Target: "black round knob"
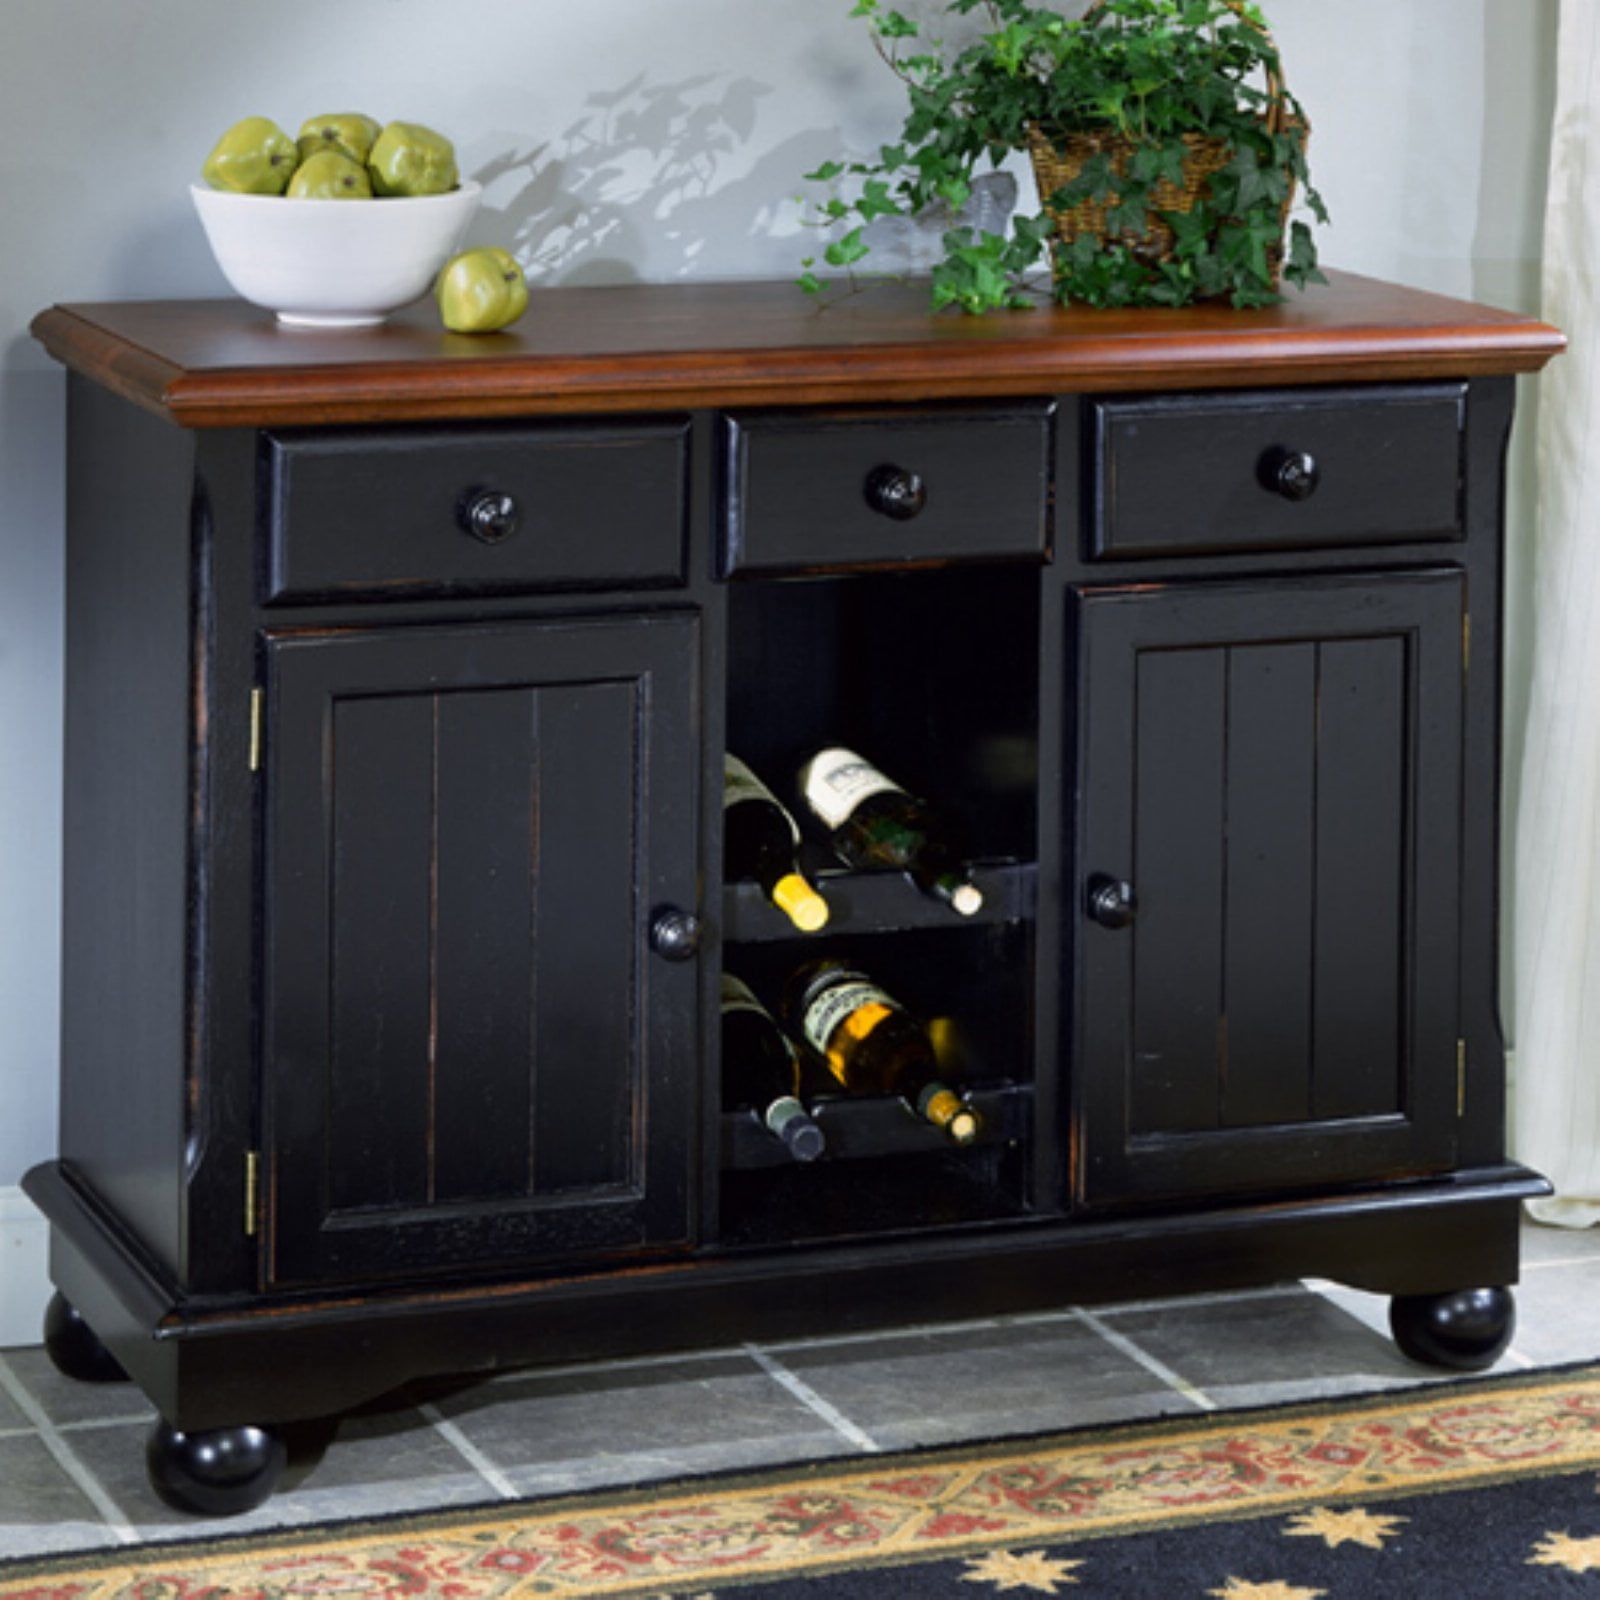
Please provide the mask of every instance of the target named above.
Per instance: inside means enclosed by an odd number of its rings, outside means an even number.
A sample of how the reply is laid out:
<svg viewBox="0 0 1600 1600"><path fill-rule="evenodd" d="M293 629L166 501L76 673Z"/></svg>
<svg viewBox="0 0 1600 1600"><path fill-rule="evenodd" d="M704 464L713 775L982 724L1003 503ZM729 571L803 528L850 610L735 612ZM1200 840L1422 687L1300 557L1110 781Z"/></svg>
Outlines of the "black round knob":
<svg viewBox="0 0 1600 1600"><path fill-rule="evenodd" d="M1100 925L1112 930L1126 928L1135 920L1136 900L1132 885L1104 874L1095 874L1089 880L1087 887L1087 906L1089 917Z"/></svg>
<svg viewBox="0 0 1600 1600"><path fill-rule="evenodd" d="M1314 457L1306 452L1279 448L1268 452L1260 461L1258 472L1262 486L1292 502L1307 501L1316 491L1320 482L1320 469Z"/></svg>
<svg viewBox="0 0 1600 1600"><path fill-rule="evenodd" d="M923 478L915 472L893 465L885 465L874 470L866 481L866 499L873 509L895 520L904 521L913 519L926 507L927 489Z"/></svg>
<svg viewBox="0 0 1600 1600"><path fill-rule="evenodd" d="M462 498L457 512L464 530L485 543L497 544L513 536L519 524L520 514L516 499L510 494L490 489L478 489L470 492Z"/></svg>
<svg viewBox="0 0 1600 1600"><path fill-rule="evenodd" d="M693 958L700 950L703 928L700 919L690 912L675 908L667 908L657 912L652 919L650 935L651 947L657 954L670 961L686 961Z"/></svg>

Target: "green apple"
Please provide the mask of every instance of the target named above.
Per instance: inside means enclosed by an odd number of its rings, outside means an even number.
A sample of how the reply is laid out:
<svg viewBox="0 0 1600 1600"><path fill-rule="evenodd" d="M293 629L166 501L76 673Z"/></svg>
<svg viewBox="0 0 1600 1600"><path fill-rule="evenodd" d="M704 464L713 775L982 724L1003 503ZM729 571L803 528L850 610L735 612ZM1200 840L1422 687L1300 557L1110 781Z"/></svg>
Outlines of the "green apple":
<svg viewBox="0 0 1600 1600"><path fill-rule="evenodd" d="M345 200L360 200L374 198L366 167L349 155L334 149L324 149L311 156L298 167L288 187L287 196L292 199Z"/></svg>
<svg viewBox="0 0 1600 1600"><path fill-rule="evenodd" d="M478 248L455 256L442 270L434 288L442 319L449 330L462 333L484 333L497 331L510 325L520 317L529 303L529 290L522 270L512 254L500 248Z"/></svg>
<svg viewBox="0 0 1600 1600"><path fill-rule="evenodd" d="M245 194L282 195L299 163L299 153L295 141L268 117L248 117L232 125L218 141L203 165L202 175L211 188Z"/></svg>
<svg viewBox="0 0 1600 1600"><path fill-rule="evenodd" d="M420 124L395 121L388 124L381 130L367 158L374 191L379 196L420 196L446 192L458 187L458 172L453 145L447 138Z"/></svg>
<svg viewBox="0 0 1600 1600"><path fill-rule="evenodd" d="M359 162L365 163L381 130L380 124L373 118L357 113L340 113L311 118L302 124L296 139L302 162L325 149L333 149L346 154Z"/></svg>

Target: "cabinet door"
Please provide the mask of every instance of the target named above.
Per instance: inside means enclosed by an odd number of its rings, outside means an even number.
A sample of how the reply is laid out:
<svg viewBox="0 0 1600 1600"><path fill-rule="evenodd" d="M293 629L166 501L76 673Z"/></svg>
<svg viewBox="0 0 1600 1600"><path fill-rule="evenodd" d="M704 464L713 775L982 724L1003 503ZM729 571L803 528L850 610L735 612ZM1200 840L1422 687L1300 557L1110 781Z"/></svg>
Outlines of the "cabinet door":
<svg viewBox="0 0 1600 1600"><path fill-rule="evenodd" d="M682 614L278 635L268 642L264 1022L266 1279L278 1283L497 1267L674 1245L687 1239L692 1088L697 1052L694 963L671 963L648 951L652 909L694 906L697 889L697 625Z"/></svg>
<svg viewBox="0 0 1600 1600"><path fill-rule="evenodd" d="M1388 575L1119 588L1077 595L1079 695L1075 1046L1070 1059L1082 1128L1079 1191L1089 1203L1347 1182L1443 1169L1453 1160L1458 1098L1458 862L1462 784L1463 577L1453 570ZM1133 890L1132 920L1118 914L1116 890L1097 914L1093 890L1125 883Z"/></svg>

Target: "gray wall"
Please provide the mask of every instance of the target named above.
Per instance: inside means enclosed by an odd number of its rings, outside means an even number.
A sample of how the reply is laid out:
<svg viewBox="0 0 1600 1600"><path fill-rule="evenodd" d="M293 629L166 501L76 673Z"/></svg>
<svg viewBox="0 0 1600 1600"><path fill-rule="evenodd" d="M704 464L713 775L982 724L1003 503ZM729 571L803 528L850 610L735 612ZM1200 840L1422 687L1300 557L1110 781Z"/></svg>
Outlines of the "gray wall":
<svg viewBox="0 0 1600 1600"><path fill-rule="evenodd" d="M223 294L184 190L217 132L240 115L262 112L294 126L302 116L350 106L431 123L455 136L466 171L489 181L479 240L513 243L538 283L791 275L803 249L792 219L799 174L844 145L867 149L894 133L899 95L840 0L587 0L577 8L544 0L281 0L269 8L193 0L0 0L0 728L0 1193L53 1147L58 918L62 379L27 337L28 319L50 301ZM1555 0L1268 0L1295 87L1315 120L1314 165L1335 217L1324 258L1341 266L1507 304L1532 303L1554 35Z"/></svg>

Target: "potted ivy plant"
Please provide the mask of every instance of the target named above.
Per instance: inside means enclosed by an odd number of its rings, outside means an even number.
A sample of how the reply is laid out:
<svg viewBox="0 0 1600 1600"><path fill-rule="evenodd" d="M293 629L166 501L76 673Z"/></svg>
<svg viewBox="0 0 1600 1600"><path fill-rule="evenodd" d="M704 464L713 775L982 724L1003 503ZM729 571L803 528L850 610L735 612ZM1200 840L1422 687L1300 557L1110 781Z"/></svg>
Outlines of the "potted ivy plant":
<svg viewBox="0 0 1600 1600"><path fill-rule="evenodd" d="M1318 221L1327 217L1305 160L1309 123L1284 81L1278 51L1261 11L1251 0L1098 0L1078 19L1031 0L943 0L948 14L978 17L979 33L959 49L946 49L884 0L855 0L853 15L866 19L879 54L905 84L910 106L900 137L868 161L830 161L807 177L830 187L808 218L833 234L822 255L830 266L852 270L871 253L866 229L877 218L962 208L980 171L1026 151L1038 176L1039 212L1017 215L1003 234L959 225L947 232L933 276L933 303L978 312L1033 303L1030 276L1048 262L1056 299L1096 306L1177 306L1221 298L1241 307L1273 303L1284 280L1301 287L1321 279L1311 226L1291 213L1297 198ZM817 294L824 289L814 256L806 261L801 286Z"/></svg>

